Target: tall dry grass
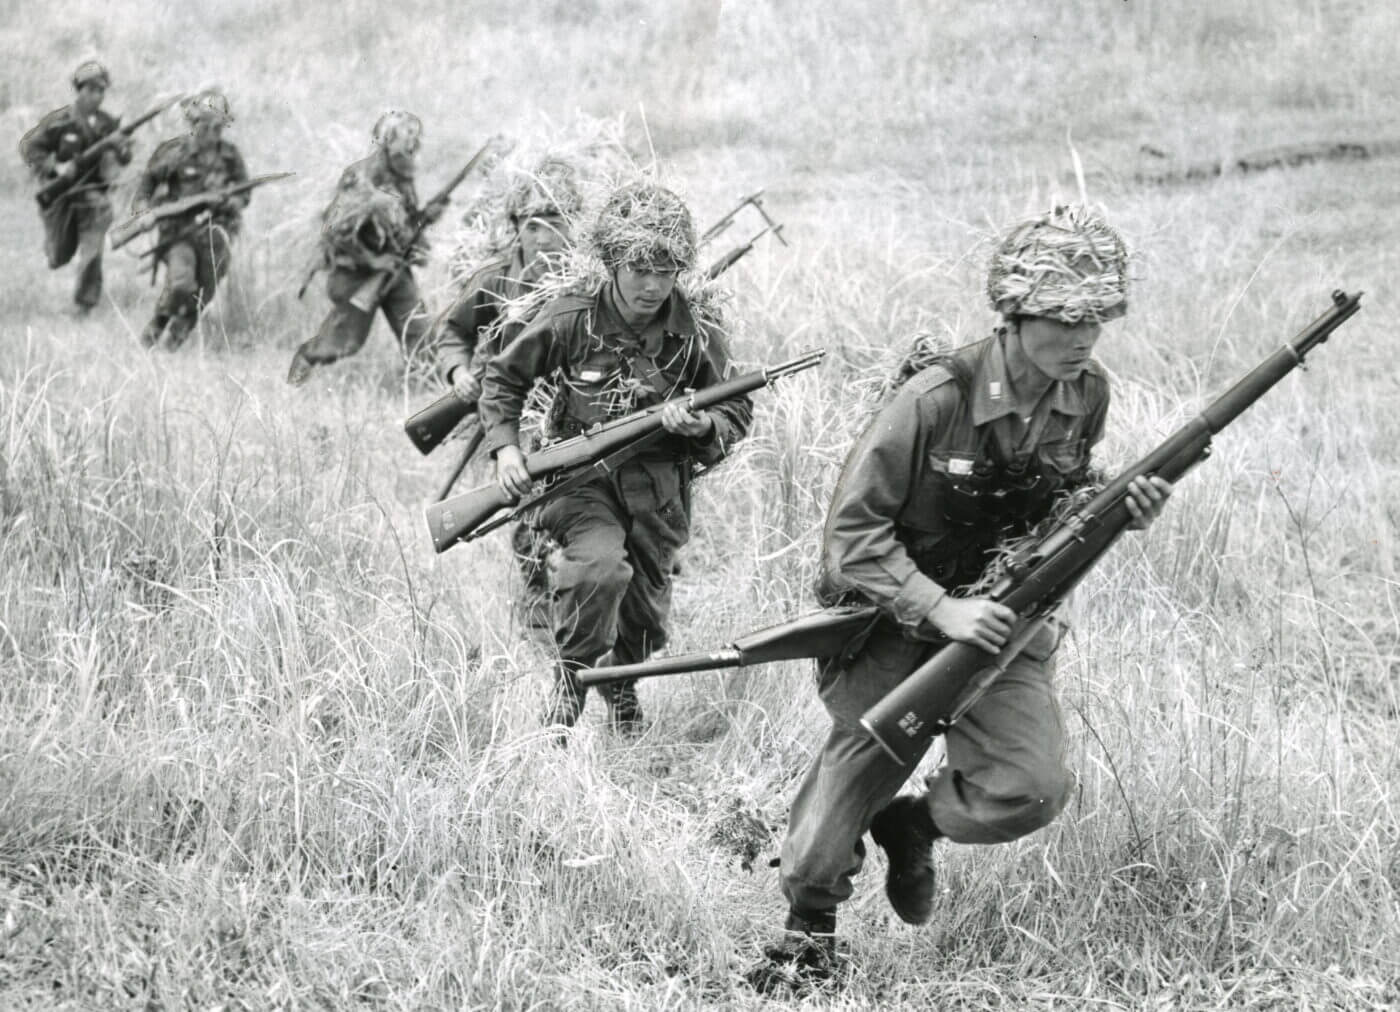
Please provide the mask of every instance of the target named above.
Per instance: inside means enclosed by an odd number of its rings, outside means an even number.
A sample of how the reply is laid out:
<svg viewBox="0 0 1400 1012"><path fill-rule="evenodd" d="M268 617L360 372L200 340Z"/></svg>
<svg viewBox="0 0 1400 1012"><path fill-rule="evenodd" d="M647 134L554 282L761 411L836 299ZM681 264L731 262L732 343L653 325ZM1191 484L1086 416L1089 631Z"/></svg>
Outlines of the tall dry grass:
<svg viewBox="0 0 1400 1012"><path fill-rule="evenodd" d="M807 999L813 1007L1392 1008L1400 1001L1400 824L1395 807L1399 625L1395 528L1400 469L1387 281L1400 265L1384 224L1398 207L1389 163L1349 163L1166 188L1134 183L1138 169L1207 158L1301 140L1396 137L1395 15L1382 5L1299 3L988 5L729 3L721 11L615 0L466 8L430 0L390 10L362 1L332 5L118 3L89 9L6 4L0 120L13 138L63 96L69 67L96 50L113 66L116 110L213 80L229 88L252 171L297 170L293 183L255 196L235 273L193 347L150 357L135 342L154 295L121 254L109 258L109 304L84 322L62 316L70 277L41 269L36 221L15 162L0 167L6 277L0 350L0 1003L9 1008L753 1008L769 1005L738 980L783 914L770 870L789 798L824 729L803 664L645 685L651 729L634 745L610 738L594 702L567 751L536 728L548 653L513 622L514 574L503 539L431 555L419 513L447 463L414 456L397 425L430 391L403 373L381 328L363 353L294 392L280 382L289 352L319 320L320 294L294 299L318 210L382 107L408 106L425 118L427 189L487 135L626 111L638 155L655 153L705 221L765 185L793 248L765 247L732 272L737 354L755 364L821 344L831 351L823 368L761 395L753 436L697 489L696 531L675 596L674 649L697 649L808 608L820 523L841 460L865 413L857 395L915 329L977 338L993 322L980 294L987 231L1076 188L1070 152L1139 255L1132 311L1100 345L1116 391L1105 462L1123 465L1324 308L1331 288L1366 289L1365 310L1221 439L1151 532L1119 546L1080 593L1059 676L1080 789L1057 824L1012 846L943 849L933 924L910 930L887 912L875 858L841 917L854 968L843 990ZM445 255L426 277L440 304Z"/></svg>

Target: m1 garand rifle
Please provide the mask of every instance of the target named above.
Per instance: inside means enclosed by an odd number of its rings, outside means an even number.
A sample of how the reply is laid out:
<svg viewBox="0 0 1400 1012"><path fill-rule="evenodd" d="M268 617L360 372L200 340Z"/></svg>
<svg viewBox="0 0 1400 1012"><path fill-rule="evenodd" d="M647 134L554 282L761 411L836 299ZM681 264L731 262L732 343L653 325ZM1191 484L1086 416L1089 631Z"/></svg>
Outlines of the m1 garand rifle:
<svg viewBox="0 0 1400 1012"><path fill-rule="evenodd" d="M255 177L234 185L214 190L203 191L160 204L139 212L111 230L110 241L112 249L117 250L139 236L155 228L165 221L182 217L193 212L207 212L211 215L218 206L228 200L265 184L294 176L294 172L280 172ZM206 222L207 218L194 223L179 235L191 234ZM172 244L176 239L172 238L166 245Z"/></svg>
<svg viewBox="0 0 1400 1012"><path fill-rule="evenodd" d="M87 177L99 167L105 154L130 138L135 131L182 99L183 95L176 96L157 105L129 124L119 127L87 147L73 159L74 171L69 175L61 175L45 183L34 195L41 210L47 210L66 195L94 188L86 183Z"/></svg>
<svg viewBox="0 0 1400 1012"><path fill-rule="evenodd" d="M771 384L778 379L817 366L826 353L816 349L784 363L742 375L648 407L621 418L595 425L577 436L543 448L526 456L524 463L529 475L543 484L517 501L494 482L429 506L425 514L436 552L441 553L457 543L473 540L512 521L555 498L611 472L669 435L660 420L666 404L680 404L690 411L700 411Z"/></svg>
<svg viewBox="0 0 1400 1012"><path fill-rule="evenodd" d="M993 658L977 646L960 642L930 643L931 656L861 717L861 724L890 756L903 766L915 766L932 740L962 717L1021 651L1055 609L1134 521L1126 504L1131 480L1155 475L1173 483L1210 454L1212 438L1302 363L1306 355L1360 309L1360 295L1335 291L1331 308L1292 340L1284 344L1188 422L1040 538L1015 552L990 590L980 594L1011 608L1018 615L1006 644ZM727 650L579 671L580 684L589 686L653 676L810 657L832 657L860 649L851 641L874 623L879 612L873 607L829 609L736 639Z"/></svg>
<svg viewBox="0 0 1400 1012"><path fill-rule="evenodd" d="M348 301L356 308L366 313L373 313L383 296L411 265L416 246L426 229L436 221L449 202L452 194L475 168L488 158L493 161L505 154L511 145L501 136L496 135L489 138L443 188L428 201L418 213L414 222L414 229L395 266L388 270L376 272L355 290Z"/></svg>
<svg viewBox="0 0 1400 1012"><path fill-rule="evenodd" d="M428 405L405 420L404 429L410 440L421 454L427 455L443 443L457 427L475 413L477 400L464 398L449 389ZM786 246L786 242L781 235L783 225L768 219L766 212L761 212L770 223L746 243L731 250L708 267L705 272L706 281L714 281L752 250L757 241L770 232ZM435 501L440 501L446 497L481 444L479 426L468 439L451 475ZM722 231L743 207L759 199L761 191L746 198L707 232L706 237Z"/></svg>

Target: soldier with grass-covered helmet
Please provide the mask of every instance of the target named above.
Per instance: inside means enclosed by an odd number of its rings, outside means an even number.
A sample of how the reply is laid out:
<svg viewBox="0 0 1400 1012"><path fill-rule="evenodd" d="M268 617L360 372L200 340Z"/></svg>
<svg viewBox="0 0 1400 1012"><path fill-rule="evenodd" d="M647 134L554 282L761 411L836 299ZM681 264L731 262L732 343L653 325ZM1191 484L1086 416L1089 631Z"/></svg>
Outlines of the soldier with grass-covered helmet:
<svg viewBox="0 0 1400 1012"><path fill-rule="evenodd" d="M161 220L158 241L158 258L166 267L165 283L153 315L141 334L145 346L157 346L165 336L171 348L179 347L187 339L202 312L207 308L231 262L233 240L240 231L242 212L251 198L247 191L210 206ZM246 182L249 178L241 151L224 136L224 130L235 121L229 101L221 91L210 88L184 99L181 109L190 128L186 135L165 141L155 150L139 180L132 210L139 211L193 195L223 189Z"/></svg>
<svg viewBox="0 0 1400 1012"><path fill-rule="evenodd" d="M694 266L697 242L689 209L675 193L649 180L616 186L583 237L601 267L594 278L545 304L529 325L486 365L479 408L487 448L495 457L498 483L512 496L524 495L532 484L519 443L521 413L530 389L548 377L556 383L550 434L563 437L726 378L732 364L718 317L694 306L677 279ZM608 654L620 664L642 660L666 642L674 560L690 534L685 492L692 462L715 464L746 434L751 416L751 401L738 397L697 413L671 403L660 414L669 438L614 471L545 504L534 521L561 547L553 554L551 577L552 623L558 655L545 723L565 727L575 724L586 700L575 674ZM614 686L608 697L612 725L624 733L640 729L642 714L634 683Z"/></svg>
<svg viewBox="0 0 1400 1012"><path fill-rule="evenodd" d="M373 153L344 169L334 197L321 216L321 264L328 270L327 291L333 306L315 335L297 349L287 375L288 383L300 386L315 368L358 353L369 336L377 307L407 356L413 357L429 333L429 317L409 264L420 265L427 261L427 245L418 226L437 220L444 208L434 205L419 208L415 181L423 131L421 120L415 114L395 109L380 116L372 128Z"/></svg>
<svg viewBox="0 0 1400 1012"><path fill-rule="evenodd" d="M919 794L896 797L908 774L858 723L861 716L946 641L969 642L994 655L1006 642L1015 613L975 589L998 548L1047 517L1059 496L1090 483L1090 450L1103 434L1109 399L1108 377L1091 355L1107 323L1123 315L1127 305L1127 256L1123 241L1097 211L1063 206L1009 228L990 259L987 294L1001 321L991 337L962 347L911 376L885 403L849 453L830 506L823 537L819 594L824 603L874 603L882 614L863 645L819 664L819 693L833 723L792 804L779 879L789 907L785 934L749 976L763 990L830 975L834 965L836 915L864 861L866 831L888 857L887 895L898 917L916 925L930 917L934 891L933 842L996 843L1015 839L1048 824L1064 808L1074 781L1064 759L1064 729L1050 675L1063 624L1050 620L945 738L946 760ZM1140 529L1154 520L1172 487L1155 478L1134 481L1128 503Z"/></svg>
<svg viewBox="0 0 1400 1012"><path fill-rule="evenodd" d="M102 245L113 215L109 192L120 171L133 157L126 137L115 138L85 175L79 168L78 156L119 128L119 121L100 107L112 80L105 66L95 61L86 61L76 68L71 79L75 94L74 103L52 111L21 139L20 154L41 186L60 177L72 179L73 186L41 212L45 233L45 250L50 268L58 269L76 258L78 270L73 300L78 313L88 313L100 300L103 276Z"/></svg>
<svg viewBox="0 0 1400 1012"><path fill-rule="evenodd" d="M503 210L509 242L500 252L475 268L445 317L437 351L442 375L462 399L475 403L480 391L480 376L486 360L500 348L502 331L495 327L504 305L529 293L572 242L573 227L581 208L576 168L569 160L549 156L530 168L515 171L505 197Z"/></svg>

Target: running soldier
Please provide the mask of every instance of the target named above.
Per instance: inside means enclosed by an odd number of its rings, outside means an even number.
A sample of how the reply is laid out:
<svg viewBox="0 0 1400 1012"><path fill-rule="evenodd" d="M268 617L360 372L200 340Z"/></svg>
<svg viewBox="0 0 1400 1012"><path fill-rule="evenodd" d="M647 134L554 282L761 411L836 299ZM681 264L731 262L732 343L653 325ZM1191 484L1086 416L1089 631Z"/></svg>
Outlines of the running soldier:
<svg viewBox="0 0 1400 1012"><path fill-rule="evenodd" d="M100 301L103 279L102 248L105 234L114 216L108 192L123 166L130 163L132 156L129 141L124 137L113 142L86 176L79 178L77 157L103 138L118 130L118 120L100 108L111 80L107 70L100 63L89 61L78 66L71 79L77 95L73 103L51 112L22 139L19 152L40 185L61 178L71 179L73 187L41 212L45 233L45 250L50 268L57 269L77 258L78 275L73 298L78 314L89 313Z"/></svg>
<svg viewBox="0 0 1400 1012"><path fill-rule="evenodd" d="M446 204L432 204L420 209L415 184L422 131L421 119L410 113L392 110L381 116L372 129L373 153L343 170L335 196L324 212L321 233L322 264L328 269L327 290L333 306L315 336L297 348L286 381L297 387L307 380L313 368L353 355L363 347L372 327L375 308L379 308L407 357L412 358L429 332L429 318L410 266L426 264L428 246L419 226L437 221Z"/></svg>
<svg viewBox="0 0 1400 1012"><path fill-rule="evenodd" d="M218 204L160 221L156 259L166 265L166 279L154 314L141 333L144 346L156 346L167 333L168 346L173 349L182 345L213 298L220 280L227 272L231 258L231 245L240 228L241 216L251 197L247 191L227 198ZM215 191L247 182L248 176L242 154L222 134L234 119L226 96L212 88L181 103L190 131L187 135L166 141L154 151L140 179L132 210L138 212L199 193Z"/></svg>
<svg viewBox="0 0 1400 1012"><path fill-rule="evenodd" d="M475 406L480 396L480 377L487 361L524 328L524 323L502 320L505 304L529 295L551 267L558 267L561 254L572 244L573 223L582 208L573 164L552 156L541 161L533 170L519 172L506 193L504 210L510 241L504 250L476 268L446 316L437 347L442 375L463 402ZM527 522L515 526L511 539L525 589L518 607L523 621L532 627L547 619L540 605L547 590L547 557L550 539Z"/></svg>
<svg viewBox="0 0 1400 1012"><path fill-rule="evenodd" d="M677 285L678 275L694 266L697 242L690 212L676 194L647 181L619 187L611 194L587 234L587 246L601 261L607 275L577 295L563 295L546 304L532 322L486 366L479 409L501 487L510 495L523 496L532 486L519 442L520 414L532 385L548 377L556 377L550 436L572 437L593 425L728 378L731 360L719 321L695 309ZM748 397L739 397L695 414L674 403L663 409L660 420L671 437L611 473L542 506L535 522L559 544L551 574L554 636L558 654L546 725L573 726L583 709L586 696L575 675L607 654L618 664L643 660L666 642L674 556L690 537L686 495L692 461L714 465L746 434L752 411ZM634 683L617 683L608 692L609 719L616 730L630 734L641 730L643 715Z"/></svg>
<svg viewBox="0 0 1400 1012"><path fill-rule="evenodd" d="M995 654L1009 634L1015 613L986 597L950 595L977 582L998 544L1024 534L1049 514L1056 495L1089 483L1090 449L1102 437L1109 400L1108 378L1091 354L1105 323L1123 315L1127 305L1126 250L1117 232L1084 208L1061 208L1011 229L992 258L987 293L1003 322L990 338L963 348L910 378L873 420L848 456L830 507L824 535L819 596L825 603L860 601L878 605L884 616L856 655L821 662L817 687L833 725L793 802L781 859L781 889L789 904L785 937L748 976L761 991L830 977L834 969L836 915L864 861L866 830L889 858L886 894L900 919L918 925L930 918L934 891L933 841L979 844L1008 842L1045 826L1062 811L1075 781L1065 764L1063 723L1052 681L1053 659L1064 625L1049 623L945 738L946 762L929 780L925 794L894 797L908 775L858 723L860 717L945 641L961 641ZM1132 485L1129 507L1138 529L1146 528L1160 511L1172 487L1156 477Z"/></svg>

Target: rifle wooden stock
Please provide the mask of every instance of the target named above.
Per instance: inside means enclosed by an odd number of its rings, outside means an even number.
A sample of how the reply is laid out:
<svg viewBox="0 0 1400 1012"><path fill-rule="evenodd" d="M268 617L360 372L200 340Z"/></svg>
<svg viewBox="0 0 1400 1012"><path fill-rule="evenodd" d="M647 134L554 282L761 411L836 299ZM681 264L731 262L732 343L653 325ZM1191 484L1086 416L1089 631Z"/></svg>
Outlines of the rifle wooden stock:
<svg viewBox="0 0 1400 1012"><path fill-rule="evenodd" d="M854 638L868 632L880 615L874 605L825 609L736 638L729 647L717 651L689 654L671 658L659 658L628 665L608 666L582 670L578 673L579 682L586 687L642 678L770 663L795 659L832 657L844 651Z"/></svg>
<svg viewBox="0 0 1400 1012"><path fill-rule="evenodd" d="M421 454L426 455L436 449L467 416L476 410L476 400L466 400L450 389L430 404L405 420L403 428L413 444Z"/></svg>
<svg viewBox="0 0 1400 1012"><path fill-rule="evenodd" d="M1006 575L986 596L1014 610L1020 618L1009 644L993 664L1004 670L1026 641L1016 634L1061 601L1100 559L1134 520L1126 504L1128 484L1135 478L1156 475L1173 482L1209 454L1211 439L1303 361L1305 355L1359 309L1359 296L1336 291L1332 309L1248 373L1198 415L1128 469L1036 545L1013 558ZM946 731L982 693L967 694L974 682L983 691L993 678L985 677L990 655L969 644L951 643L941 649L862 716L861 724L894 759L907 767L916 764L934 737Z"/></svg>
<svg viewBox="0 0 1400 1012"><path fill-rule="evenodd" d="M569 472L577 473L606 460L610 468L623 462L632 450L641 448L663 433L660 418L666 403L682 403L691 411L705 410L731 398L750 393L788 374L815 367L825 355L825 350L814 350L790 361L728 380L643 409L614 421L595 425L578 436L556 443L526 456L524 464L532 479L545 479L557 476L567 482ZM427 507L425 514L436 552L441 553L459 541L470 540L495 513L511 505L513 500L494 482Z"/></svg>

